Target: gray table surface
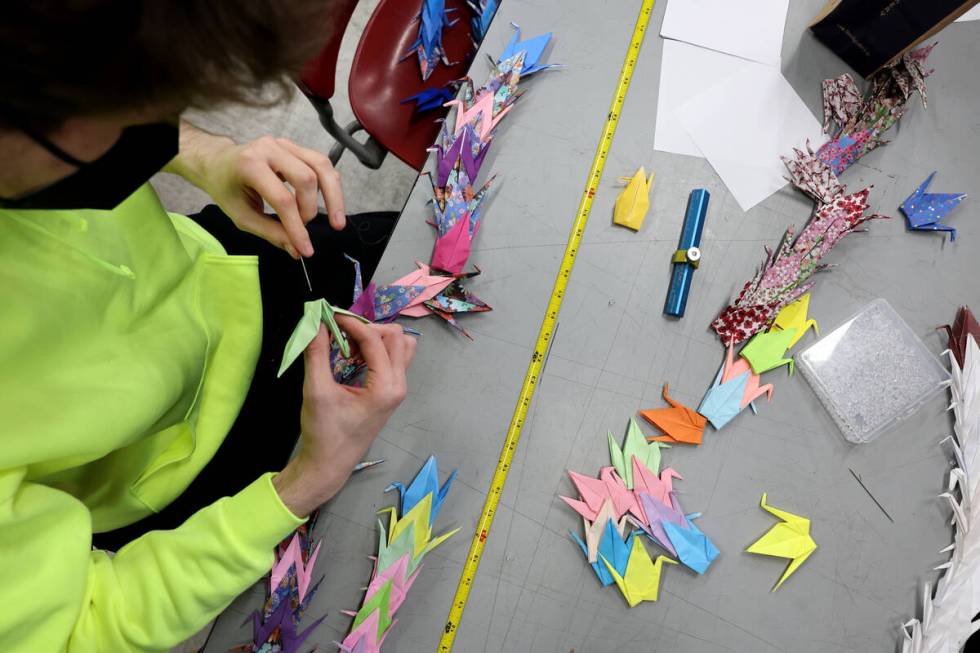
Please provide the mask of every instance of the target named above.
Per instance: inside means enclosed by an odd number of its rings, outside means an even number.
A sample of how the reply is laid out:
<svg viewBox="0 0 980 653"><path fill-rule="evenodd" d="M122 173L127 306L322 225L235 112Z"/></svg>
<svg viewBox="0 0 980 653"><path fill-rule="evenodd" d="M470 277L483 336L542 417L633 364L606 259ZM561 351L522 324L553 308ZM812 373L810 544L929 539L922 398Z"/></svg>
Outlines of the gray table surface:
<svg viewBox="0 0 980 653"><path fill-rule="evenodd" d="M662 41L658 35L666 4L661 0L655 10L562 311L558 333L528 420L456 641L455 651L557 652L895 651L899 625L916 611L920 589L950 538L946 509L937 499L949 464L937 441L951 431L942 396L872 445L848 446L801 376L766 375L777 386L772 404L761 403L758 417L745 412L721 432L708 429L702 447L673 447L663 459L685 476L676 486L685 510L705 513L699 524L722 552L703 578L679 566L666 569L659 601L628 609L616 587L602 588L567 533L581 523L557 496L574 492L566 470L594 473L608 461L606 430L620 435L637 409L662 406L661 385L669 380L673 397L695 407L723 359L723 348L706 326L757 268L766 244L775 245L786 226L805 223L813 204L788 186L745 214L705 160L652 151ZM327 649L344 635L351 621L338 611L358 608L377 546L376 511L395 501L381 490L392 480L409 481L429 453L437 454L443 476L455 467L460 474L438 519L437 531L460 526L461 532L428 556L384 649L390 653L432 651L437 645L523 377L636 16L640 0L564 3L557 0L505 0L482 49L496 54L511 36L510 20L531 35L550 30L556 35L549 59L566 65L525 82L527 93L503 122L483 170L500 174L470 261L485 270L469 287L495 308L491 313L462 319L476 339L471 343L433 318L413 325L425 330L410 376L410 393L370 452L388 462L356 477L324 508L318 532L325 539L316 572L326 577L309 614L329 614L312 639ZM827 332L875 297L885 297L936 354L945 344L932 327L949 320L962 302L980 308L977 199L969 199L950 219L960 232L956 244L930 233L908 233L897 206L932 170L941 170L933 190L979 193L980 22L952 25L941 34L932 58L928 111L915 100L887 146L866 156L842 177L852 191L873 183L873 208L895 218L873 223L869 233L849 236L829 258L841 266L823 275L812 294L811 312ZM783 72L812 111L820 117L820 81L848 69L804 29L824 0L791 2L784 40ZM661 312L687 195L695 187L707 187L712 195L702 246L704 254L683 320L667 320ZM764 490L774 505L809 517L819 549L777 593L769 593L786 563L743 551L775 522L757 506ZM389 282L431 255L429 183L416 184L375 280ZM611 225L611 208L618 191L616 180L642 164L656 172L649 217L638 234ZM258 603L258 588L238 600L220 621L208 650L219 651L247 636L240 619ZM853 467L896 521L890 523L850 476ZM480 83L488 70L481 54L471 74Z"/></svg>

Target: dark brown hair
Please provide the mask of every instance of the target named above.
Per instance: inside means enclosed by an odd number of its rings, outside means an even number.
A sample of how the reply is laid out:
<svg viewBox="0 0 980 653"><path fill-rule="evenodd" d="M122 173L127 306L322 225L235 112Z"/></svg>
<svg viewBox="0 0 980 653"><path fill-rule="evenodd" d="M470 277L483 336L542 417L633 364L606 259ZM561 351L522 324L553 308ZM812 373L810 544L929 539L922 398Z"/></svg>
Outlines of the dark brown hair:
<svg viewBox="0 0 980 653"><path fill-rule="evenodd" d="M0 122L26 122L39 131L54 128L69 117L115 112L165 104L178 109L188 106L204 107L223 102L271 103L291 91L289 77L295 76L331 34L330 0L10 0L0 5ZM259 100L257 90L271 82L279 92Z"/></svg>

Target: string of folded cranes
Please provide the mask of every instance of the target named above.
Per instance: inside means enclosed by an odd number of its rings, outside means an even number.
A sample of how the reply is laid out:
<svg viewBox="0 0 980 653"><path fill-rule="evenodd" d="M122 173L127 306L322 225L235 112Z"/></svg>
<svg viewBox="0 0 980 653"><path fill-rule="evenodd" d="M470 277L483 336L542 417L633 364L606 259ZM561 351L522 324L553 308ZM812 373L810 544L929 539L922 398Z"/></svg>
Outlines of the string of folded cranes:
<svg viewBox="0 0 980 653"><path fill-rule="evenodd" d="M489 80L477 90L469 79L463 80L458 100L449 96L443 104L456 108L454 123L445 122L436 148L436 173L432 181L436 239L430 265L419 263L417 270L385 286L363 285L359 262L348 257L355 270L353 304L347 309L336 308L323 299L306 302L303 315L286 344L280 369L280 375L300 356L324 323L332 335L331 366L339 383L357 384L364 365L335 321L338 313L369 322L388 321L399 315L413 317L437 315L465 335L470 336L454 318L459 313L490 311L490 307L463 288L462 281L481 272L464 273L473 239L481 223L481 204L494 178L474 192L474 182L491 143L495 128L521 94L517 87L521 79L552 66L540 62L551 33L520 42L520 30L515 25L515 34L493 67ZM396 482L385 490L399 489L399 507L383 510L390 515L387 529L379 520L379 552L360 609L347 613L354 617L350 631L338 647L346 653L378 652L395 621L394 616L419 573L424 556L457 531L433 537L432 526L454 478L454 471L440 488L436 459L431 456L408 487ZM300 621L321 581L310 583L320 544L311 541L315 516L277 549L277 561L270 576L269 595L262 610L253 615L253 641L236 649L244 652L295 653L324 617L299 632ZM427 31L435 23L430 11L435 2L424 1L417 54L424 79L438 60L444 58L439 37L433 40ZM479 35L477 21L489 22L485 12L496 4L491 0L481 1L472 32ZM434 96L414 98L421 107ZM446 13L439 8L439 21Z"/></svg>
<svg viewBox="0 0 980 653"><path fill-rule="evenodd" d="M678 564L666 555L651 559L639 536L644 535L689 568L702 575L720 552L692 521L701 515L683 513L671 485L678 472L660 468L661 448L671 443L700 444L708 421L718 430L764 393L771 400L773 384L760 384L760 374L794 361L784 356L816 322L806 318L813 273L831 267L821 261L839 240L879 214L866 215L870 187L849 195L837 177L861 156L887 142L881 136L900 119L913 92L918 92L925 106L924 67L931 46L913 51L872 78L870 94L864 99L848 74L823 82L825 131L837 122L835 137L815 151L794 150L795 158L785 161L793 184L816 200L815 212L797 238L790 226L776 251L769 250L761 269L711 325L727 345L726 359L696 412L670 398L665 384L663 394L670 407L639 412L664 434L647 440L631 418L623 448L608 434L611 463L595 479L569 472L581 498L561 497L583 517L585 538L572 534L604 587L616 583L630 606L657 599L663 563ZM321 300L306 303L304 315L286 346L280 374L300 355L324 322L333 336L331 361L337 380L354 384L363 368L333 317L337 312L368 321L436 315L469 338L454 316L491 308L466 290L461 281L481 272L463 273L481 218L481 205L494 178L474 192L474 183L498 125L520 95L516 87L521 79L553 65L539 63L551 33L521 42L518 27L484 87L475 90L470 79L408 98L421 111L441 106L456 107L454 125L445 122L436 148L436 174L432 181L436 239L430 266L418 262L419 269L387 285L363 287L358 261L350 259L355 269L354 303L346 311ZM420 571L422 558L456 531L432 538L432 526L456 472L439 488L437 464L431 456L407 488L396 482L387 488L400 490L399 508L391 508L388 529L379 521L379 549L362 605L355 613L349 634L338 646L347 653L377 652L395 622L393 616ZM254 641L237 650L294 653L324 617L298 633L300 620L319 584L309 581L319 548L310 541L315 517L277 550L277 561L270 578L270 594L261 612L253 615ZM774 591L817 549L806 518L769 506L764 492L760 506L781 520L748 548L749 552L790 559ZM912 228L955 232L940 220L966 196L924 193L935 172L901 206ZM441 44L441 27L449 26L443 2L424 1L418 41L413 45L424 80L444 54ZM644 215L651 181L641 169L629 182L616 207L617 221L637 229ZM908 624L907 640L917 647L928 637L932 607L941 603L938 590L922 621ZM481 40L497 3L492 0L474 2L473 34ZM976 414L965 437L957 413L957 435L962 448L976 454ZM961 474L952 474L964 494L958 506L969 506L964 458L958 448ZM957 543L968 530L968 512L957 510ZM735 360L732 346L750 338ZM953 571L945 575L946 587L953 583Z"/></svg>

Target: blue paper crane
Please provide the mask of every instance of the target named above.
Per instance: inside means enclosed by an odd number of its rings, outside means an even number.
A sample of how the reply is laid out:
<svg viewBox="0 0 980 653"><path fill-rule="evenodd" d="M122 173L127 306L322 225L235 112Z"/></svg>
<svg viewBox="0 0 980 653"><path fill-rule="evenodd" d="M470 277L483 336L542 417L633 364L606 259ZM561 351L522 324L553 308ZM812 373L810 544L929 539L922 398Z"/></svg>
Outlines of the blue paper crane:
<svg viewBox="0 0 980 653"><path fill-rule="evenodd" d="M926 190L937 173L933 172L902 204L900 208L907 218L909 228L915 230L926 230L950 232L952 241L956 240L956 229L942 223L943 218L963 200L968 196L964 193L952 194L945 194L925 193Z"/></svg>
<svg viewBox="0 0 980 653"><path fill-rule="evenodd" d="M625 541L619 536L613 520L608 520L599 545L599 556L596 562L589 562L604 587L614 584L614 579L609 570L602 561L604 557L621 576L625 574L633 539L638 531L633 531L626 536ZM588 549L586 544L577 533L571 532L572 536L579 545L588 559Z"/></svg>
<svg viewBox="0 0 980 653"><path fill-rule="evenodd" d="M417 54L422 80L427 80L440 60L446 65L450 65L442 44L442 32L445 27L450 27L458 21L448 21L448 13L456 9L446 10L445 5L445 0L423 0L419 16L420 25L418 38L410 47L404 58L408 58L413 53Z"/></svg>
<svg viewBox="0 0 980 653"><path fill-rule="evenodd" d="M430 526L433 524L451 485L457 474L456 469L451 473L440 489L438 482L439 477L437 463L434 456L430 456L426 461L417 475L406 488L401 482L392 482L385 490L386 492L395 489L399 490L401 505L400 515L405 515L420 501L428 494L432 494L432 506L429 520Z"/></svg>
<svg viewBox="0 0 980 653"><path fill-rule="evenodd" d="M540 64L544 51L552 36L550 32L531 38L525 41L520 41L521 32L518 25L511 23L515 31L510 41L498 58L498 64L502 64L520 53L524 51L524 62L520 74L521 78L542 70L556 66L558 64Z"/></svg>

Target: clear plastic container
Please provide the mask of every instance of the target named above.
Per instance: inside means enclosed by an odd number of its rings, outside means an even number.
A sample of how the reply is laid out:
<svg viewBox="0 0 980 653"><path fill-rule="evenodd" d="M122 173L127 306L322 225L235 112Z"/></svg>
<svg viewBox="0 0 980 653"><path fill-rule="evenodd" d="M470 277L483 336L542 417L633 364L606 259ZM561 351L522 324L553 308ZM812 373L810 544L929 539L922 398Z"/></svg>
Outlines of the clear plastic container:
<svg viewBox="0 0 980 653"><path fill-rule="evenodd" d="M930 399L950 383L950 375L887 301L879 298L797 356L797 365L847 440L854 443L867 443L915 413Z"/></svg>

